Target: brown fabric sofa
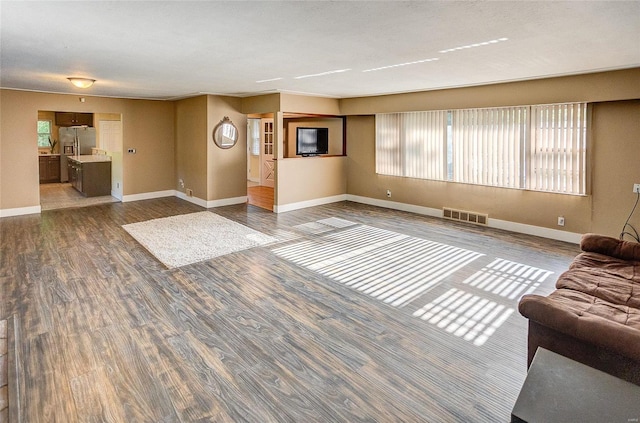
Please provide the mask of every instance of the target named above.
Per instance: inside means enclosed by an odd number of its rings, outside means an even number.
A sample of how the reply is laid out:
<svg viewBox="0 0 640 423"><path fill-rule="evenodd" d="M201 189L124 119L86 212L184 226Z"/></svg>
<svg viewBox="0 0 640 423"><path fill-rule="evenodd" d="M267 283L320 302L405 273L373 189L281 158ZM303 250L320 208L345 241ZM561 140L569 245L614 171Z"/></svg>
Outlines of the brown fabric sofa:
<svg viewBox="0 0 640 423"><path fill-rule="evenodd" d="M581 244L582 253L576 257L567 271L560 276L556 284L557 289L548 296L524 295L519 303L519 312L529 319L528 344L528 365L530 365L537 348L542 347L636 384L640 385L640 244L595 234L587 234L582 237Z"/></svg>

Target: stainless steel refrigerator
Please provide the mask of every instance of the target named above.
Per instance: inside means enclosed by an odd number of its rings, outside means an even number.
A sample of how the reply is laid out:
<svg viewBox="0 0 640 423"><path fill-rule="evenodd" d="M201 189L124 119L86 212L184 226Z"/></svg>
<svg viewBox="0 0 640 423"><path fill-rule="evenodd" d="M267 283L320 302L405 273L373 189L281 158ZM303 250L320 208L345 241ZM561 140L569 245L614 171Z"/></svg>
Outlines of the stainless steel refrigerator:
<svg viewBox="0 0 640 423"><path fill-rule="evenodd" d="M96 147L96 135L95 128L82 126L83 127L59 127L59 141L61 161L61 181L66 182L69 180L67 166L67 156L86 155L92 155L92 149Z"/></svg>

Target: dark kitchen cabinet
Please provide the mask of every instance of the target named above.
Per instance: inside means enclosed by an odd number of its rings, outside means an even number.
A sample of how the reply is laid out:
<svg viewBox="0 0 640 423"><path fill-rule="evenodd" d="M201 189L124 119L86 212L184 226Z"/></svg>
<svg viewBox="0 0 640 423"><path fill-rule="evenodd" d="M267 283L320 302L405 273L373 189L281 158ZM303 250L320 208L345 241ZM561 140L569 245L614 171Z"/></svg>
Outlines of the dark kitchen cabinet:
<svg viewBox="0 0 640 423"><path fill-rule="evenodd" d="M60 155L54 156L39 156L39 183L51 183L60 182Z"/></svg>
<svg viewBox="0 0 640 423"><path fill-rule="evenodd" d="M94 126L93 121L93 113L85 113L63 112L55 112L55 122L57 126L64 127L84 125L92 127Z"/></svg>
<svg viewBox="0 0 640 423"><path fill-rule="evenodd" d="M73 159L68 159L68 174L71 185L83 195L89 197L111 195L111 161L99 162L80 162Z"/></svg>

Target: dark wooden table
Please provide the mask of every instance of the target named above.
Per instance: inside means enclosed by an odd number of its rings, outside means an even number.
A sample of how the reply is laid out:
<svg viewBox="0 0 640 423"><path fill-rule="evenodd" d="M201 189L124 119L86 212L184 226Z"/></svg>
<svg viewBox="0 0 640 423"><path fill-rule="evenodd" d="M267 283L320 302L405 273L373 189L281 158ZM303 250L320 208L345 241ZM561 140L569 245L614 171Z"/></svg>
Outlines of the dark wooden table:
<svg viewBox="0 0 640 423"><path fill-rule="evenodd" d="M512 412L512 423L560 422L565 423L575 422L588 423L618 422L623 423L640 422L640 387L540 347L535 355L522 388Z"/></svg>

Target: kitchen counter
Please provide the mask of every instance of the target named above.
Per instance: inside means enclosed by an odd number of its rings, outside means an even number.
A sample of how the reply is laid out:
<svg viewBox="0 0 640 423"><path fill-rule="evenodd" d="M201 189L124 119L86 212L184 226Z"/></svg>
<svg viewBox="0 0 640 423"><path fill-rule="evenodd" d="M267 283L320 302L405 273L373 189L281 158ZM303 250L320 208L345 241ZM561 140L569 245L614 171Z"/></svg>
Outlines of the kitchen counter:
<svg viewBox="0 0 640 423"><path fill-rule="evenodd" d="M107 155L79 155L77 156L67 156L67 159L70 160L75 161L79 163L84 163L107 162L111 162L111 157Z"/></svg>
<svg viewBox="0 0 640 423"><path fill-rule="evenodd" d="M78 156L68 156L67 169L71 185L83 195L87 197L110 195L111 191L111 157L104 155L82 155Z"/></svg>

